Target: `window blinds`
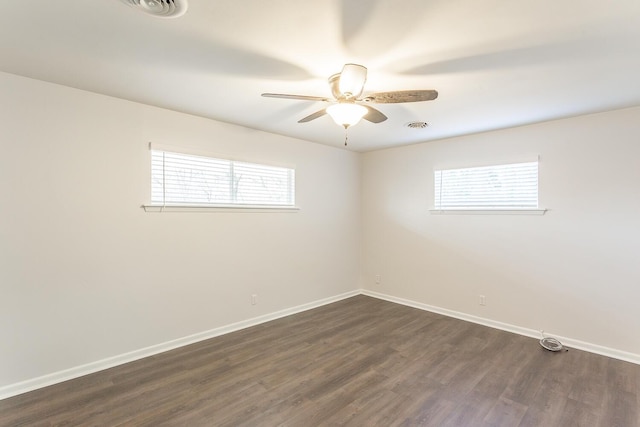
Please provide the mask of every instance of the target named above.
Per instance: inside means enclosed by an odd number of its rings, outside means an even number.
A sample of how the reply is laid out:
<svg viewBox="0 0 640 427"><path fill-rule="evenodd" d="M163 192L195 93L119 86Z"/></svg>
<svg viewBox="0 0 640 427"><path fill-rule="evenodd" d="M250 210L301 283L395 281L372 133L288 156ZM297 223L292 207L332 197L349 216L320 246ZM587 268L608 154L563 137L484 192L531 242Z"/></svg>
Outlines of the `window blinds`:
<svg viewBox="0 0 640 427"><path fill-rule="evenodd" d="M532 162L460 169L438 170L434 171L435 195L435 210L462 209L481 209L485 210L514 209L538 209L538 162Z"/></svg>
<svg viewBox="0 0 640 427"><path fill-rule="evenodd" d="M234 161L151 149L151 203L159 205L197 205L206 206L235 205L293 206L295 202L295 170L286 168L239 162Z"/></svg>

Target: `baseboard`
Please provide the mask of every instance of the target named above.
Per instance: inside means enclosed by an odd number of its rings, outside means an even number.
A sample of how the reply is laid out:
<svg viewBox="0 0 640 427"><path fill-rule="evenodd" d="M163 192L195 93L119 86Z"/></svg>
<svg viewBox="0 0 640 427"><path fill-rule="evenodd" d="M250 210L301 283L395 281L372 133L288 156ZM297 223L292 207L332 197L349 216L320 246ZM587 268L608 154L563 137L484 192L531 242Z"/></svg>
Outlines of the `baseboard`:
<svg viewBox="0 0 640 427"><path fill-rule="evenodd" d="M540 331L496 321L476 316L443 308L426 304L389 295L369 290L362 289L361 294L376 298L427 311L494 328L521 335L538 339L540 338ZM545 333L560 340L565 346L589 352L640 365L640 355L574 339L553 334L552 331L545 331Z"/></svg>
<svg viewBox="0 0 640 427"><path fill-rule="evenodd" d="M360 290L356 290L334 296L246 320L177 339L86 364L6 386L0 388L0 400L76 378L117 366L205 340L277 319L339 301L360 294Z"/></svg>
<svg viewBox="0 0 640 427"><path fill-rule="evenodd" d="M361 294L372 297L474 323L534 338L539 338L539 331L484 318L381 293L365 289L361 289L326 298L221 327L177 339L86 364L6 386L0 388L0 400L100 371L212 338L315 308ZM565 346L617 359L640 365L640 355L610 348L566 337L555 335L549 330L549 335L557 337Z"/></svg>

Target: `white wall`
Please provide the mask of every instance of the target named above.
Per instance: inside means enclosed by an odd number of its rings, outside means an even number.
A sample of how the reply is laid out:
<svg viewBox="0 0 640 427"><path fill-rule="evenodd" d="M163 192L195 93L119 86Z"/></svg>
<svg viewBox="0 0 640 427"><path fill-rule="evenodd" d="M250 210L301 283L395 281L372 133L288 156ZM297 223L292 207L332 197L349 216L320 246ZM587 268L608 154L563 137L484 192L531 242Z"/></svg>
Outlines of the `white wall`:
<svg viewBox="0 0 640 427"><path fill-rule="evenodd" d="M0 73L0 388L56 372L357 289L360 281L370 290L526 328L536 329L640 355L640 316L637 309L640 293L640 108L636 108L388 150L358 154L11 75ZM148 200L149 174L148 141L200 149L252 161L296 166L298 213L145 213L139 206ZM427 213L433 198L432 169L524 160L540 154L540 203L551 210L544 216L437 216ZM478 306L478 294L486 295L487 306ZM249 305L252 293L259 294L259 304ZM376 273L383 277L380 286L373 283Z"/></svg>
<svg viewBox="0 0 640 427"><path fill-rule="evenodd" d="M0 73L0 387L5 386L269 313L358 289L360 257L359 154L11 75ZM298 213L145 213L139 206L150 198L148 141L198 148L250 161L292 165L296 167ZM258 294L258 305L249 304L252 293Z"/></svg>
<svg viewBox="0 0 640 427"><path fill-rule="evenodd" d="M541 330L593 344L640 355L640 121L640 107L369 153L363 156L363 284L368 289L392 296L534 330ZM430 215L428 209L433 207L433 170L526 160L540 154L540 205L550 210L543 216L474 215ZM479 294L486 295L486 306L479 306ZM375 274L381 275L381 285L375 285Z"/></svg>

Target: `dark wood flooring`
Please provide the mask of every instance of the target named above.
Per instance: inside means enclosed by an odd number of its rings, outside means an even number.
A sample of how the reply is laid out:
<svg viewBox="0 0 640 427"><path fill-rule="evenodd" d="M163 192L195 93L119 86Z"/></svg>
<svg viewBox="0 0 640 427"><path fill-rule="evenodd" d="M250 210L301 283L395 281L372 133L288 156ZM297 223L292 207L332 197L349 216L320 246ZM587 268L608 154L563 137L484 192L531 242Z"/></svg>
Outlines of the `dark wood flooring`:
<svg viewBox="0 0 640 427"><path fill-rule="evenodd" d="M638 426L640 418L640 366L576 350L556 354L542 349L536 340L364 296L359 296L29 393L0 401L0 426L94 425L99 426L317 426L321 425L384 426Z"/></svg>

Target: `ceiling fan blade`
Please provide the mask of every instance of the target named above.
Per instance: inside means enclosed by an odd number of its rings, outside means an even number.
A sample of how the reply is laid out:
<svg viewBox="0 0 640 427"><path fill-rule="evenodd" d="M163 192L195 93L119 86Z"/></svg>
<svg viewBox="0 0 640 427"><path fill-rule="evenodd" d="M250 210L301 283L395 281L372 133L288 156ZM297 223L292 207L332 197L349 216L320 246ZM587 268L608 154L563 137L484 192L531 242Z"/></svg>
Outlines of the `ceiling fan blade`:
<svg viewBox="0 0 640 427"><path fill-rule="evenodd" d="M302 95L287 94L269 93L262 93L262 97L280 98L287 99L306 100L311 101L324 101L328 103L329 99L325 97L314 96Z"/></svg>
<svg viewBox="0 0 640 427"><path fill-rule="evenodd" d="M320 117L326 114L326 109L323 109L318 111L299 120L298 123L305 123L311 121Z"/></svg>
<svg viewBox="0 0 640 427"><path fill-rule="evenodd" d="M366 105L363 107L367 108L368 112L363 116L363 119L367 120L373 123L380 123L386 120L387 120L387 115L386 117L383 113L376 109Z"/></svg>
<svg viewBox="0 0 640 427"><path fill-rule="evenodd" d="M402 91L380 92L371 94L362 99L363 101L375 103L396 103L417 102L433 100L438 97L438 92L435 90L405 90L407 91Z"/></svg>

